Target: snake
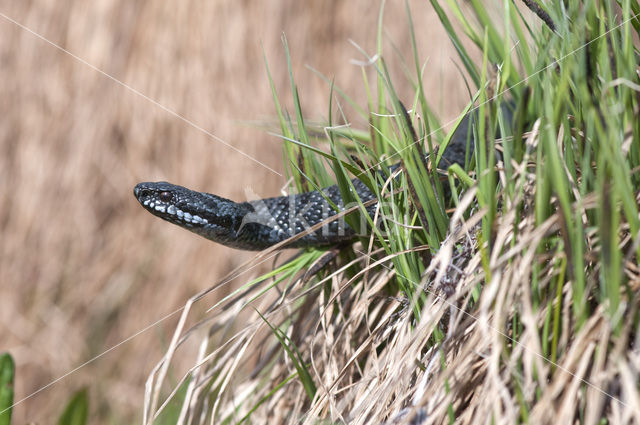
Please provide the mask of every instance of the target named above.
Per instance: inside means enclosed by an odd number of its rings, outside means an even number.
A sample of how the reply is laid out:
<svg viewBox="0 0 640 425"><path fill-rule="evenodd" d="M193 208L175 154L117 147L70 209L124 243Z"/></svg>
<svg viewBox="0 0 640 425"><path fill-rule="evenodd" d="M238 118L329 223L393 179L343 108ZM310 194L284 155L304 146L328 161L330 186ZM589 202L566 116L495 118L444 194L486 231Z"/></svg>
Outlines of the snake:
<svg viewBox="0 0 640 425"><path fill-rule="evenodd" d="M217 243L236 249L247 250L263 250L302 233L308 232L283 246L287 248L310 248L334 245L355 239L358 234L341 218L330 219L346 208L338 185L333 185L322 189L283 196L238 202L205 192L196 191L176 184L161 182L142 182L136 185L133 191L134 195L143 208L154 215ZM477 115L470 112L464 116L443 153L437 168L447 169L454 164L464 166L465 159L473 154L474 142L471 130L472 121ZM361 180L353 178L352 189L366 207L367 213L373 217L377 200L376 194ZM503 104L502 111L508 118L512 117L511 109ZM318 230L309 231L310 227L325 222ZM390 170L400 168L397 163Z"/></svg>

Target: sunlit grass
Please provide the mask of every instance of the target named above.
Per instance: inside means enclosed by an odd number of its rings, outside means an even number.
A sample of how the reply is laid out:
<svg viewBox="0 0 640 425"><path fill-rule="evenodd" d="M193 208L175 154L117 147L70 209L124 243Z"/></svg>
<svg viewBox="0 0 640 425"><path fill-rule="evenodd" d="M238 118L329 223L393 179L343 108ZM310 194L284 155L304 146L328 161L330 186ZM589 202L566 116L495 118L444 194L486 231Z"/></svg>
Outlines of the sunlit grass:
<svg viewBox="0 0 640 425"><path fill-rule="evenodd" d="M555 32L521 6L505 0L499 20L488 12L484 2L431 1L457 50L471 92L468 109L475 116L468 138L476 144L467 166L438 171L439 160L454 131L444 134L422 90L426 71L412 36L415 97L400 100L384 64L391 59L382 50L383 9L380 14L378 51L364 57L363 80L368 96L366 128L351 129L340 102L354 103L344 91L326 79L330 98L327 126L321 134L306 126L286 44L294 112L286 113L272 83L272 91L283 139L285 160L294 191L311 190L337 182L346 203L359 206L346 220L353 228L364 218L370 227L357 243L331 251L311 250L242 288L247 297L224 299L221 306L249 306L280 283L284 290L278 301L258 308L258 318L235 336L248 345L265 322L270 330L262 341L271 347L269 362L260 361L250 380L236 386L216 386L215 408L202 415L233 423L238 419L264 421L275 404L291 409L281 416L287 421L381 422L406 415L427 415L429 422L491 422L618 421L622 416L639 419L637 380L639 355L630 346L637 340L640 250L638 204L640 149L638 50L632 39L638 36L638 21L631 18L640 11L637 1L620 1L618 7L593 1L549 3L547 11ZM365 182L381 199L375 220L367 215L351 184L355 176ZM482 54L482 63L475 63L461 41L466 36ZM407 5L407 23L414 32L413 18ZM228 381L233 368L214 378ZM226 369L213 360L205 369ZM327 267L308 268L329 257Z"/></svg>

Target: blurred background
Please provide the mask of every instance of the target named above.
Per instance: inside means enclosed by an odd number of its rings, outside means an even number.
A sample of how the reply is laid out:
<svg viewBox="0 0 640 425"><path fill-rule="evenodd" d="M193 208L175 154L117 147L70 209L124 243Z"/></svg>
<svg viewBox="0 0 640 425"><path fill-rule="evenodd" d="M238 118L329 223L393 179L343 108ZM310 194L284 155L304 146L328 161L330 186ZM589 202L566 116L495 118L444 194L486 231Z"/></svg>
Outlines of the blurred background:
<svg viewBox="0 0 640 425"><path fill-rule="evenodd" d="M276 171L282 172L281 140L259 128L276 120L262 52L267 58L281 100L291 112L291 96L281 35L287 36L304 113L309 120L322 122L327 116L329 86L306 66L320 70L366 109L362 69L351 60L366 60L349 40L374 55L380 3L367 0L304 2L293 0L266 1L212 1L36 0L28 1L0 0L0 321L0 351L10 351L17 365L15 402L22 399L183 306L189 297L212 285L254 254L219 246L150 215L140 207L131 192L138 181L165 180L241 201L247 189L261 196L277 196L287 180L204 133L198 126ZM90 423L139 423L146 378L167 347L179 315L173 315L14 407L14 423L53 423L73 393L84 386L90 391ZM455 62L456 55L428 1L410 1L428 99L444 123L456 117L469 97ZM413 71L409 29L404 0L389 0L384 10L385 58L401 98L410 105L415 92L405 74L403 59ZM232 290L231 284L195 306L195 315ZM344 106L351 125L365 130L368 123ZM240 277L235 286L264 271L268 264ZM194 125L167 112L162 106L176 112Z"/></svg>

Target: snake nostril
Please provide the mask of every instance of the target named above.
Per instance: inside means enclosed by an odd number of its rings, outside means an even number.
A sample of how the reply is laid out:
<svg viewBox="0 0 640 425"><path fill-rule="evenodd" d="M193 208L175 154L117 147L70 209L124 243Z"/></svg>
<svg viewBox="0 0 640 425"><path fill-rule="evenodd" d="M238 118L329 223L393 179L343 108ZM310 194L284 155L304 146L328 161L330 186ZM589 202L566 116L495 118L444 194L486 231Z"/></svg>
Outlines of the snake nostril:
<svg viewBox="0 0 640 425"><path fill-rule="evenodd" d="M147 189L143 188L136 188L134 192L135 196L139 199L143 199L148 198L151 193L151 191Z"/></svg>

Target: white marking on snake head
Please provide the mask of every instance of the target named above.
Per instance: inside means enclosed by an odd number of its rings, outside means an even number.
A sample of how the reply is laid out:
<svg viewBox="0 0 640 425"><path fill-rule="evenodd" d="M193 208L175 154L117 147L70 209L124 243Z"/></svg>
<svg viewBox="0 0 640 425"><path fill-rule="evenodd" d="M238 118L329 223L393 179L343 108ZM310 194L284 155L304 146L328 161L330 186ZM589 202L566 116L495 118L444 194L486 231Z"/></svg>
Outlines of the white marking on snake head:
<svg viewBox="0 0 640 425"><path fill-rule="evenodd" d="M207 224L208 222L207 220L197 215L194 215L192 219L193 221L194 222L202 224Z"/></svg>
<svg viewBox="0 0 640 425"><path fill-rule="evenodd" d="M169 205L169 207L167 209L167 213L172 214L170 215L175 215L176 213L176 207L173 205Z"/></svg>

